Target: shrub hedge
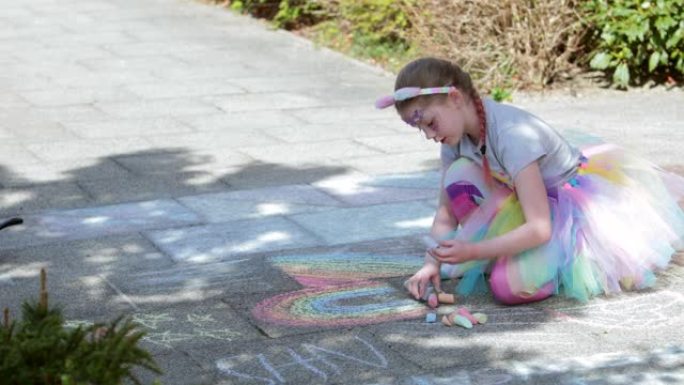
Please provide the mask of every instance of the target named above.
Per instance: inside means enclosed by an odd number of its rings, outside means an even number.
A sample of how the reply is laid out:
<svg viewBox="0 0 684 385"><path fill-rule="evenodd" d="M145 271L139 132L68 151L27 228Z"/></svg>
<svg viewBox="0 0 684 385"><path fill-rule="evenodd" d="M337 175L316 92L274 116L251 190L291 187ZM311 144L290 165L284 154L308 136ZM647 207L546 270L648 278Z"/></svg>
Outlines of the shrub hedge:
<svg viewBox="0 0 684 385"><path fill-rule="evenodd" d="M618 88L641 84L650 80L672 84L684 79L684 0L486 0L475 2L468 0L303 0L219 0L235 10L273 21L277 27L297 30L315 41L358 57L370 60L395 70L413 58L425 55L437 55L449 58L464 65L478 80L482 88L489 91L516 88L542 88L593 70L603 72L609 83Z"/></svg>

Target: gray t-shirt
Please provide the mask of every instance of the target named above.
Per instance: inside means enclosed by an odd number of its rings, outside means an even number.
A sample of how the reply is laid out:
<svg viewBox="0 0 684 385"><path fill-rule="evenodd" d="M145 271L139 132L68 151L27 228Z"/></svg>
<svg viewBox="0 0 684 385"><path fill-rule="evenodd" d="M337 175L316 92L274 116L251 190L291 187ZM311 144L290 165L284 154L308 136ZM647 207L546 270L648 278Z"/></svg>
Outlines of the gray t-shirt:
<svg viewBox="0 0 684 385"><path fill-rule="evenodd" d="M486 153L494 178L513 187L513 180L521 170L534 161L538 161L544 182L547 187L555 186L567 180L574 175L581 155L580 151L571 145L556 131L540 119L528 112L513 106L499 103L487 98L483 98L487 122ZM442 143L441 150L442 167L445 171L453 161L462 156L471 159L482 167L482 158L477 143L473 143L469 136L465 135L454 148Z"/></svg>

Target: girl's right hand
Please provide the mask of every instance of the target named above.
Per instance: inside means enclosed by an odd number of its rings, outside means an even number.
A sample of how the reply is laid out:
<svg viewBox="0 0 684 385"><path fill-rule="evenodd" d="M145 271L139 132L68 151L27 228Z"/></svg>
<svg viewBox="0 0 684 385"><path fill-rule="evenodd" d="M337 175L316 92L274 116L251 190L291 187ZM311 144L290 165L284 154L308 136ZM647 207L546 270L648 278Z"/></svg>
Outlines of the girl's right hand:
<svg viewBox="0 0 684 385"><path fill-rule="evenodd" d="M429 283L432 282L435 291L439 292L441 290L440 283L441 285L440 274L440 267L439 263L430 262L426 262L422 268L417 272L407 281L406 286L408 290L417 300L421 299L424 295Z"/></svg>

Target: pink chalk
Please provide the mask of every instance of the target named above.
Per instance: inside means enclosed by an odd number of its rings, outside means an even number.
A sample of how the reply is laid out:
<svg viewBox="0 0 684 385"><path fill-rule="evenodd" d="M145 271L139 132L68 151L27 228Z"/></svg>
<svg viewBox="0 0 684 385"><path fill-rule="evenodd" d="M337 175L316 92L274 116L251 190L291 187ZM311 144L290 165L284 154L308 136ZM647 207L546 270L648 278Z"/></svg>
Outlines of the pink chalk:
<svg viewBox="0 0 684 385"><path fill-rule="evenodd" d="M439 304L438 298L436 294L433 293L429 295L428 300L428 305L432 308L436 308L440 305Z"/></svg>
<svg viewBox="0 0 684 385"><path fill-rule="evenodd" d="M479 323L477 319L469 312L467 308L463 307L461 307L457 309L457 313L462 316L468 319L473 325Z"/></svg>

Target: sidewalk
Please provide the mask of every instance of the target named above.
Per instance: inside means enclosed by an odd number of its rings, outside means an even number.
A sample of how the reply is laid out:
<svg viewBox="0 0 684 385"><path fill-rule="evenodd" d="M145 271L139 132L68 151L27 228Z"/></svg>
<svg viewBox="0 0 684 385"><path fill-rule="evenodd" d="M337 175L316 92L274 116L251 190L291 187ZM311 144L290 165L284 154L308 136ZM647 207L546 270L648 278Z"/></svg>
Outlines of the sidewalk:
<svg viewBox="0 0 684 385"><path fill-rule="evenodd" d="M18 316L22 299L36 296L40 267L47 267L51 302L62 304L70 324L106 320L125 312L149 330L144 343L164 370L163 384L615 384L684 384L684 267L675 264L661 275L657 289L595 300L587 304L552 299L541 304L512 308L500 307L487 297L468 299L465 306L489 315L489 323L469 330L422 322L427 308L407 298L400 283L420 265L421 236L429 228L437 194L438 147L404 125L391 110L375 111L372 101L392 89L393 78L378 69L313 46L305 40L228 11L188 0L0 0L0 217L22 216L26 224L0 232L0 304ZM655 89L624 92L592 90L575 97L561 93L516 95L514 102L534 112L567 133L588 132L633 149L662 166L684 174L684 91Z"/></svg>

